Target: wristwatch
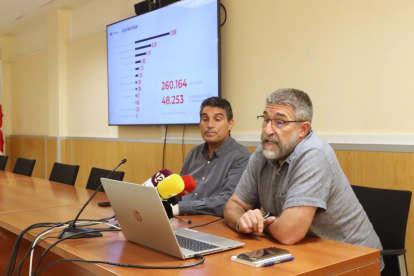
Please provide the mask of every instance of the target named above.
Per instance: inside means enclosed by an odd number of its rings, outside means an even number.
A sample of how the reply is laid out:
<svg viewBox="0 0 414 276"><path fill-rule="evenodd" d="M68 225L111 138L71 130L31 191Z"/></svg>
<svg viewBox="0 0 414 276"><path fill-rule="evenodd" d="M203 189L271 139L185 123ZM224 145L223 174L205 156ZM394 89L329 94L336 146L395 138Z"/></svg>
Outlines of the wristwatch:
<svg viewBox="0 0 414 276"><path fill-rule="evenodd" d="M236 224L236 228L235 226L236 231L240 233L239 228L239 224L240 218L239 218Z"/></svg>

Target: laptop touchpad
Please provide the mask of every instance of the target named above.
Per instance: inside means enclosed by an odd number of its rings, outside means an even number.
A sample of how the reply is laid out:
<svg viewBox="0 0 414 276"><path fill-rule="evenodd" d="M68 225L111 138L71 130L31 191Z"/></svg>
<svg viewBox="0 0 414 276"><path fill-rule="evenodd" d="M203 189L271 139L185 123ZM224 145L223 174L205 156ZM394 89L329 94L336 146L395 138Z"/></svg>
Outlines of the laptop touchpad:
<svg viewBox="0 0 414 276"><path fill-rule="evenodd" d="M216 236L199 236L201 237L197 237L197 239L203 241L214 244L220 244L220 243L228 241L229 240Z"/></svg>

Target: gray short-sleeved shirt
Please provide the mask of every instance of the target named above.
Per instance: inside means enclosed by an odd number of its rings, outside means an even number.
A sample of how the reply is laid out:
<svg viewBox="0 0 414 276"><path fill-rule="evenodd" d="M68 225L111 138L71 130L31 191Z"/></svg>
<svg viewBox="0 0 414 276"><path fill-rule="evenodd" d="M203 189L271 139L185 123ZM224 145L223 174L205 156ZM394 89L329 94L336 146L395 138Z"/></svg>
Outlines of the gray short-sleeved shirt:
<svg viewBox="0 0 414 276"><path fill-rule="evenodd" d="M334 152L327 142L320 139L313 130L306 138L302 140L281 166L276 160L271 161L266 159L263 154L262 146L258 147L250 159L247 167L234 193L244 202L253 205L259 202L265 211L279 216L284 209L295 206L309 206L318 207L311 225L308 234L332 240L374 248L382 249L380 241L372 225L354 193L351 186L341 168Z"/></svg>

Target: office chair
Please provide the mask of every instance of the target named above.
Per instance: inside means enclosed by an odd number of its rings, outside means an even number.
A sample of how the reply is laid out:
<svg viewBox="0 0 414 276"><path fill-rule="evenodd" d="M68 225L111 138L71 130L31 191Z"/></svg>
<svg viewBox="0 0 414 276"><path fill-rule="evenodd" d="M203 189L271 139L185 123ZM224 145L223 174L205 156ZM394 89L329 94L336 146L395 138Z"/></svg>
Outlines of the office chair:
<svg viewBox="0 0 414 276"><path fill-rule="evenodd" d="M60 183L69 185L74 186L77 176L79 168L79 166L77 165L71 165L55 162L52 169L49 179L51 181L59 182Z"/></svg>
<svg viewBox="0 0 414 276"><path fill-rule="evenodd" d="M36 161L35 159L31 160L33 159L18 158L15 164L15 166L13 172L14 173L23 175L31 177Z"/></svg>
<svg viewBox="0 0 414 276"><path fill-rule="evenodd" d="M87 189L96 190L101 184L100 177L106 178L111 172L111 170L107 170L94 167L91 170L86 187ZM109 176L109 180L110 179L121 181L123 180L125 173L126 172L120 171L115 171ZM102 186L98 191L105 192L104 188Z"/></svg>
<svg viewBox="0 0 414 276"><path fill-rule="evenodd" d="M380 255L383 256L385 267L381 273L381 276L396 275L408 275L405 257L405 237L411 199L412 191L406 191L374 188L364 187L351 185L358 199L368 216L382 244L383 248Z"/></svg>
<svg viewBox="0 0 414 276"><path fill-rule="evenodd" d="M8 160L8 156L2 155L0 155L0 170L4 171Z"/></svg>

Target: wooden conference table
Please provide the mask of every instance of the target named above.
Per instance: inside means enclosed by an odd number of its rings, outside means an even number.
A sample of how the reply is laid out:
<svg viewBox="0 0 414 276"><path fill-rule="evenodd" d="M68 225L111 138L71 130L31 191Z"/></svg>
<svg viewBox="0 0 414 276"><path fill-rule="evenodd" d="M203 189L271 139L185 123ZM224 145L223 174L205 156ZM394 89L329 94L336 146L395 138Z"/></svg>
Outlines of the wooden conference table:
<svg viewBox="0 0 414 276"><path fill-rule="evenodd" d="M233 275L276 275L280 276L295 275L338 275L342 276L357 275L380 275L379 250L317 238L308 237L293 246L282 245L266 235L245 235L237 233L229 228L223 219L211 224L194 229L196 230L244 242L245 246L240 248L205 256L205 263L192 268L159 270L126 268L100 264L62 262L45 271L42 275ZM59 222L74 219L81 207L93 191L36 178L22 176L0 171L0 271L4 270L16 238L24 229L33 224L43 222ZM104 232L104 236L97 238L69 240L60 243L49 253L42 263L46 265L61 258L73 259L100 260L139 265L168 266L177 266L195 263L197 259L182 260L148 248L126 241L121 232ZM295 258L293 261L268 267L254 268L231 261L231 256L248 251L264 248L272 245L288 249ZM99 192L82 214L80 218L99 219L112 216L114 211L109 207L99 207L96 203L107 200L106 194ZM41 230L35 229L27 233L18 256L23 256L29 245ZM199 225L216 220L214 216L182 216L193 221L191 226ZM174 228L190 226L185 222L174 218L170 221ZM58 239L50 238L40 244L45 248ZM35 249L35 260L40 255L43 249ZM28 275L27 260L22 275ZM162 235L155 228L154 235ZM49 235L56 236L58 231Z"/></svg>

